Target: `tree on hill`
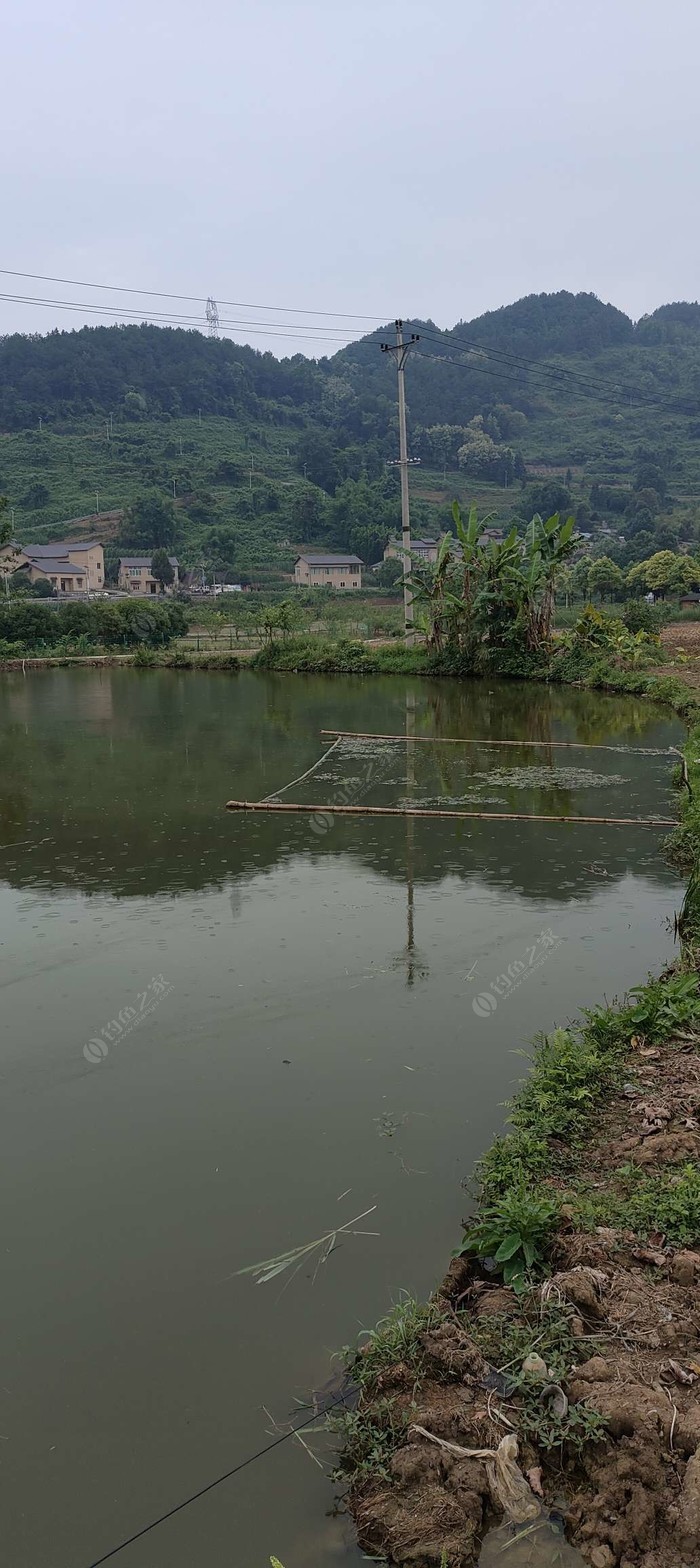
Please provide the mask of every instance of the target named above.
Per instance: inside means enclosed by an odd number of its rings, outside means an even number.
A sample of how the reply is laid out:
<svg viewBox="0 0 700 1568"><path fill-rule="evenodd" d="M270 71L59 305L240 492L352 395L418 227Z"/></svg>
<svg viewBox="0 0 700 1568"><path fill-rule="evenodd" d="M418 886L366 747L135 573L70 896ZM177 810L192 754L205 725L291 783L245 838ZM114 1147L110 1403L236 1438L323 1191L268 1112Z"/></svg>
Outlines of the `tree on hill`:
<svg viewBox="0 0 700 1568"><path fill-rule="evenodd" d="M6 594L9 590L9 582L16 570L19 551L17 546L12 542L12 525L8 498L0 494L0 579Z"/></svg>
<svg viewBox="0 0 700 1568"><path fill-rule="evenodd" d="M308 430L301 438L297 452L297 468L304 477L330 494L334 493L338 480L338 469L336 445L331 435L323 431Z"/></svg>
<svg viewBox="0 0 700 1568"><path fill-rule="evenodd" d="M680 593L697 587L700 577L700 564L690 557L676 554L669 550L663 550L640 562L629 570L626 583L631 587L643 586L663 598L667 592Z"/></svg>
<svg viewBox="0 0 700 1568"><path fill-rule="evenodd" d="M173 583L175 574L174 569L167 552L163 547L154 552L151 562L151 573L158 583L162 592Z"/></svg>
<svg viewBox="0 0 700 1568"><path fill-rule="evenodd" d="M558 479L547 479L530 485L524 492L518 506L518 514L525 520L536 514L547 518L557 512L565 516L570 515L574 509L570 489Z"/></svg>
<svg viewBox="0 0 700 1568"><path fill-rule="evenodd" d="M592 595L598 595L602 600L606 595L611 598L623 588L625 580L624 575L619 566L609 556L602 556L592 562L589 568L587 580L588 591Z"/></svg>
<svg viewBox="0 0 700 1568"><path fill-rule="evenodd" d="M176 529L174 503L155 489L144 494L125 510L121 530L122 541L137 547L141 546L147 549L166 549L174 543Z"/></svg>
<svg viewBox="0 0 700 1568"><path fill-rule="evenodd" d="M0 548L9 543L11 536L11 519L9 513L9 505L8 498L3 495L0 498Z"/></svg>

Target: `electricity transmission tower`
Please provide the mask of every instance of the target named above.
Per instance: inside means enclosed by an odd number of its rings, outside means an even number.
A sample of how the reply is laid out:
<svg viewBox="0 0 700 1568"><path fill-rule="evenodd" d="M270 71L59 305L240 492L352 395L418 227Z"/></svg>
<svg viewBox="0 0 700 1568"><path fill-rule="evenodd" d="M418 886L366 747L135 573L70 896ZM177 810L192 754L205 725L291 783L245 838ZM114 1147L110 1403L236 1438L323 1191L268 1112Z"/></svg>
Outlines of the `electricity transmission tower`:
<svg viewBox="0 0 700 1568"><path fill-rule="evenodd" d="M414 646L414 605L409 583L411 568L410 552L411 548L408 469L413 460L408 458L404 377L405 363L411 348L419 340L418 335L412 333L409 340L404 344L402 319L395 322L396 344L381 343L381 350L393 355L396 361L398 384L399 452L398 465L400 469L401 492L403 580L404 616L404 635L407 646Z"/></svg>
<svg viewBox="0 0 700 1568"><path fill-rule="evenodd" d="M212 297L208 297L206 304L206 317L208 325L208 337L218 337L219 327L219 315L217 303Z"/></svg>

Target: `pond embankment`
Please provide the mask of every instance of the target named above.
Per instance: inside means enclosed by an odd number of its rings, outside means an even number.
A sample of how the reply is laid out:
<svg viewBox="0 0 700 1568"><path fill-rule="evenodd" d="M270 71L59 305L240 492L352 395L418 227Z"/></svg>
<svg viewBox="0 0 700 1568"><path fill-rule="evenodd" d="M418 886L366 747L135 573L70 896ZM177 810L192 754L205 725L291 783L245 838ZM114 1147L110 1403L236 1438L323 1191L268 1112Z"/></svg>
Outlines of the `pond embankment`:
<svg viewBox="0 0 700 1568"><path fill-rule="evenodd" d="M689 785L669 851L689 876L678 924L681 953L676 965L612 1005L597 1006L579 1022L539 1040L529 1075L511 1106L510 1130L495 1142L477 1170L478 1203L444 1281L429 1304L403 1300L363 1344L351 1367L361 1392L358 1409L342 1416L342 1468L350 1483L349 1502L362 1548L396 1566L468 1568L479 1560L484 1534L503 1515L486 1452L514 1433L532 1497L554 1524L548 1542L553 1555L531 1559L543 1567L565 1550L564 1532L589 1568L680 1568L700 1559L700 731L697 707L685 751ZM524 1551L530 1525L521 1522L501 1545ZM687 689L677 705L690 712Z"/></svg>

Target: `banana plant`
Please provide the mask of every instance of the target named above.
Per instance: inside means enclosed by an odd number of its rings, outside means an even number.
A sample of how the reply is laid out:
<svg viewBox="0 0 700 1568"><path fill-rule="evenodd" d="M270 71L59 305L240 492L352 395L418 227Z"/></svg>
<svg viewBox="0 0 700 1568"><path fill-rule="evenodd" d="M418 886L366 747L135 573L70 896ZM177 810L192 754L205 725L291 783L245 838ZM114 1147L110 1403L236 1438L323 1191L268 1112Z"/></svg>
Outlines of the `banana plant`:
<svg viewBox="0 0 700 1568"><path fill-rule="evenodd" d="M509 632L517 625L523 597L521 564L522 542L518 537L517 525L513 525L505 539L501 541L491 539L485 542L480 553L479 587L474 600L474 612L478 620L485 623L486 634L491 644L507 640Z"/></svg>
<svg viewBox="0 0 700 1568"><path fill-rule="evenodd" d="M479 564L481 537L486 526L494 514L488 514L479 521L476 504L470 506L466 527L463 519L459 503L455 500L452 506L452 516L462 557L463 575L462 598L466 608L466 613L469 618L475 583L475 574Z"/></svg>
<svg viewBox="0 0 700 1568"><path fill-rule="evenodd" d="M425 613L428 646L436 652L442 652L455 620L462 608L460 599L450 591L450 570L454 574L453 537L447 533L442 539L434 567L427 567L418 557L413 557L414 564L418 569L408 580L414 604Z"/></svg>
<svg viewBox="0 0 700 1568"><path fill-rule="evenodd" d="M524 577L526 600L526 637L529 648L537 648L550 640L554 616L556 585L567 560L579 545L579 537L575 532L575 520L572 515L562 522L558 512L544 521L537 513L528 525L525 536Z"/></svg>

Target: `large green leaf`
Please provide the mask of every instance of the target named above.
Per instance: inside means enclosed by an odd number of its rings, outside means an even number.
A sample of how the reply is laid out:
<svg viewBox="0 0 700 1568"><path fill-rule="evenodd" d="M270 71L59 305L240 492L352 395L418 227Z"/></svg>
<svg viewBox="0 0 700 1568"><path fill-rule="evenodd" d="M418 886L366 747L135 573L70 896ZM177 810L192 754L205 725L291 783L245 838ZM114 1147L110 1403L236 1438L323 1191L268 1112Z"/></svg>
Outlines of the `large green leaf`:
<svg viewBox="0 0 700 1568"><path fill-rule="evenodd" d="M503 1262L512 1258L521 1248L522 1240L520 1234L516 1232L511 1232L504 1240L499 1247L495 1255L495 1262Z"/></svg>

